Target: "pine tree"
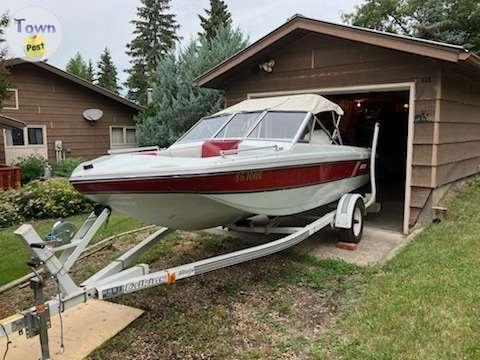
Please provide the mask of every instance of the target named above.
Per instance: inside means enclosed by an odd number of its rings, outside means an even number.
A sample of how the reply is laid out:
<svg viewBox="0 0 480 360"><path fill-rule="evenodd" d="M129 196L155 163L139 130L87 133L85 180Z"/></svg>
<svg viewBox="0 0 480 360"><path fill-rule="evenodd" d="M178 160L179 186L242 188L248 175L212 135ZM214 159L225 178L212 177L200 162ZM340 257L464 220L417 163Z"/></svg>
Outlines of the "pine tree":
<svg viewBox="0 0 480 360"><path fill-rule="evenodd" d="M110 52L106 46L103 52L98 63L97 84L117 94L119 93L120 87L118 84L118 76L117 70L111 56Z"/></svg>
<svg viewBox="0 0 480 360"><path fill-rule="evenodd" d="M93 83L95 79L95 72L92 60L90 59L89 58L88 64L86 76L86 80L87 80Z"/></svg>
<svg viewBox="0 0 480 360"><path fill-rule="evenodd" d="M94 74L93 65L90 59L88 63L87 63L79 52L77 52L74 57L69 60L66 66L66 71L70 73L80 77L88 81L93 82Z"/></svg>
<svg viewBox="0 0 480 360"><path fill-rule="evenodd" d="M137 8L137 15L138 19L131 21L135 28L134 33L135 37L133 41L127 45L128 50L127 53L132 59L131 61L132 67L128 70L129 76L125 84L128 89L128 98L141 104L146 104L147 98L147 90L149 86L149 82L155 71L158 64L174 47L179 38L176 32L179 27L175 19L175 15L170 13L170 0L141 0L142 6Z"/></svg>
<svg viewBox="0 0 480 360"><path fill-rule="evenodd" d="M206 37L207 40L210 40L215 37L219 28L223 28L231 26L232 20L227 4L222 0L210 0L210 10L205 9L206 16L199 15L201 25L203 32L198 34L201 37Z"/></svg>
<svg viewBox="0 0 480 360"><path fill-rule="evenodd" d="M173 142L202 117L216 112L222 108L224 103L224 92L214 89L200 88L194 85L194 79L207 70L247 46L247 40L238 29L234 30L229 26L219 28L216 36L210 40L201 36L200 41L192 40L189 45L175 56L173 52L162 60L157 69L153 82L152 102L144 113L137 118L138 122L137 128L140 145L151 145L168 146Z"/></svg>
<svg viewBox="0 0 480 360"><path fill-rule="evenodd" d="M6 97L7 93L7 89L9 85L8 82L8 77L9 73L5 65L6 53L6 49L1 46L4 41L3 35L4 31L3 29L8 25L8 18L7 14L2 14L4 15L0 15L0 110L1 108L1 101Z"/></svg>

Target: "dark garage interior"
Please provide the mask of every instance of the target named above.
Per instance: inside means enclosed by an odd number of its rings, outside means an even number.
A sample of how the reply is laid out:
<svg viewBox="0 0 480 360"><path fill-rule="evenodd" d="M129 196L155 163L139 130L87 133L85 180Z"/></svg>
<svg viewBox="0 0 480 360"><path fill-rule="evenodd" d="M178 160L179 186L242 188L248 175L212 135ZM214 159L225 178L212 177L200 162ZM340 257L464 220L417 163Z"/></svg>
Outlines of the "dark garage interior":
<svg viewBox="0 0 480 360"><path fill-rule="evenodd" d="M345 144L366 147L371 147L374 125L377 121L380 125L380 129L377 152L377 202L381 204L380 213L368 215L368 224L380 228L396 231L402 231L404 206L406 168L409 106L409 91L398 91L396 92L379 92L331 95L325 96L340 105L345 113L341 126L342 138Z"/></svg>

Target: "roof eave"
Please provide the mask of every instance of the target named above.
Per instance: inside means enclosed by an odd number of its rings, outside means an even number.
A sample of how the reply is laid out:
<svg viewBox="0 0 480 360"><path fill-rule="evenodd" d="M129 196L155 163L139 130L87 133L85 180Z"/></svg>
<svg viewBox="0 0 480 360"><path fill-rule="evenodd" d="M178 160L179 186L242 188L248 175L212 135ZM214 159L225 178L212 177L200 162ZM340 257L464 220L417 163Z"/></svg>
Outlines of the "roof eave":
<svg viewBox="0 0 480 360"><path fill-rule="evenodd" d="M55 74L61 77L69 80L107 97L139 112L143 111L144 107L133 102L114 93L109 90L85 80L73 74L67 72L54 66L44 62L40 61L30 62L32 64ZM5 62L7 67L14 66L20 64L28 63L27 61L17 58L13 59L9 59Z"/></svg>
<svg viewBox="0 0 480 360"><path fill-rule="evenodd" d="M465 62L479 68L480 70L480 57L473 53L469 52L459 58Z"/></svg>
<svg viewBox="0 0 480 360"><path fill-rule="evenodd" d="M12 128L23 129L27 124L22 121L0 114L0 128Z"/></svg>
<svg viewBox="0 0 480 360"><path fill-rule="evenodd" d="M199 86L209 86L219 77L280 39L284 36L298 29L306 30L349 40L371 44L382 47L428 57L449 62L458 62L464 54L471 54L462 47L425 40L413 38L345 25L326 22L308 18L301 16L296 16L246 48L235 54L221 63L202 74L194 80L195 84Z"/></svg>

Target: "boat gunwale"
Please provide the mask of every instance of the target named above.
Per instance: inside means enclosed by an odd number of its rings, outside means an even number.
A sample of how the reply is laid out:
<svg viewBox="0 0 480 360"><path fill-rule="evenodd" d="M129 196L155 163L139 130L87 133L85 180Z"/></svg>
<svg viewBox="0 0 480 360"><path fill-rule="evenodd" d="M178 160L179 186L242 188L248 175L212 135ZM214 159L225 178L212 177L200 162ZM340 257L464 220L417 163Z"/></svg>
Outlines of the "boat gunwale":
<svg viewBox="0 0 480 360"><path fill-rule="evenodd" d="M149 180L164 179L193 178L207 176L211 177L248 172L256 172L272 170L277 170L299 168L304 168L315 167L321 165L330 165L349 162L360 162L365 161L370 162L369 156L364 158L352 159L348 159L336 161L318 162L287 165L274 166L258 168L250 168L212 172L195 173L175 174L171 175L137 176L115 177L107 178L85 179L69 179L70 183L75 184L120 181L134 181Z"/></svg>

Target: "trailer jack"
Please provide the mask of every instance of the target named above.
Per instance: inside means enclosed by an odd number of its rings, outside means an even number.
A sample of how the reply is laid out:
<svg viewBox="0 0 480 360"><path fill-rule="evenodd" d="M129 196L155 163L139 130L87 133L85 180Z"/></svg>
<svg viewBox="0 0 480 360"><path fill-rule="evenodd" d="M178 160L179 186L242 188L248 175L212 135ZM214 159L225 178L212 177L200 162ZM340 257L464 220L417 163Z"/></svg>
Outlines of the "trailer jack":
<svg viewBox="0 0 480 360"><path fill-rule="evenodd" d="M50 314L48 305L45 303L43 290L45 286L44 279L40 276L36 276L30 280L30 288L33 290L35 302L35 311L29 312L25 315L25 327L27 339L39 335L42 359L50 359L48 334L48 330L51 326L50 321Z"/></svg>

